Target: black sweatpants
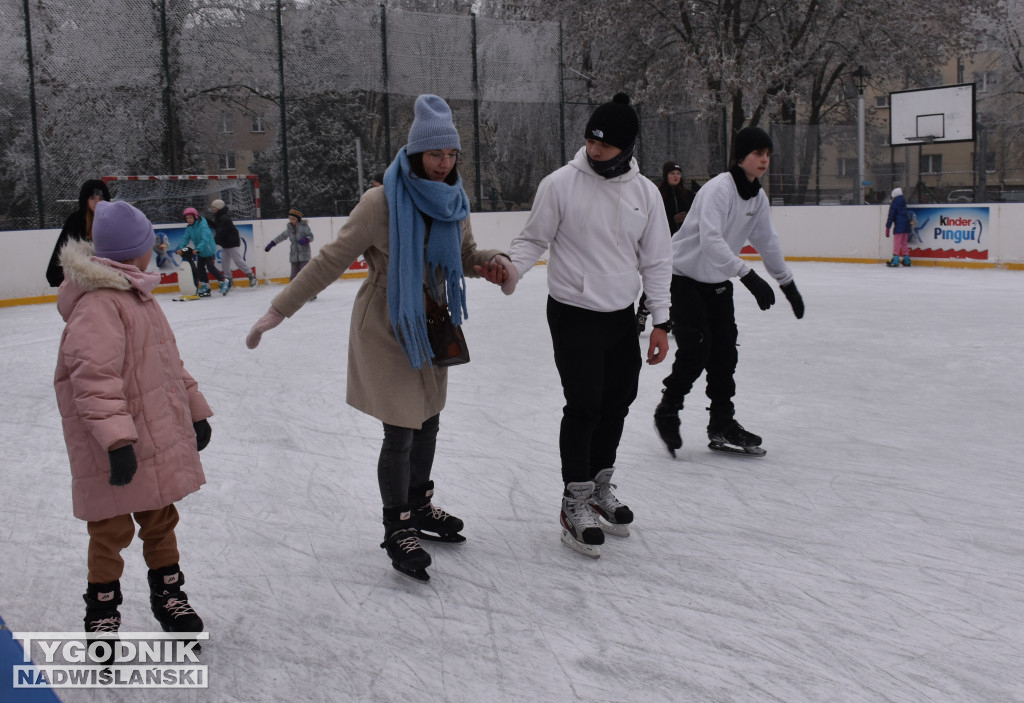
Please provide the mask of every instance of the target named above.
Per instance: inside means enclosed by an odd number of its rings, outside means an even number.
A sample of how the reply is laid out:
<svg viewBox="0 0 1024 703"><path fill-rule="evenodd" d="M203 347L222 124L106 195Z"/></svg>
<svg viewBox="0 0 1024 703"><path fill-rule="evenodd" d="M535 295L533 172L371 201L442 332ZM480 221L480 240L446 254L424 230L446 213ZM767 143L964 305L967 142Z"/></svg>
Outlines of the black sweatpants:
<svg viewBox="0 0 1024 703"><path fill-rule="evenodd" d="M709 427L718 427L730 421L734 415L733 397L736 389L734 375L738 360L737 345L738 333L735 320L732 282L704 283L679 275L673 275L671 287L671 304L673 333L676 339L676 349L671 375L663 380L665 401L681 404L702 372L706 371L706 393L711 402Z"/></svg>
<svg viewBox="0 0 1024 703"><path fill-rule="evenodd" d="M642 361L633 306L614 312L597 312L561 303L548 297L547 316L552 339L555 361L566 401L563 411L559 442L562 476L564 483L589 481L602 469L613 467L626 416L630 405L636 397Z"/></svg>

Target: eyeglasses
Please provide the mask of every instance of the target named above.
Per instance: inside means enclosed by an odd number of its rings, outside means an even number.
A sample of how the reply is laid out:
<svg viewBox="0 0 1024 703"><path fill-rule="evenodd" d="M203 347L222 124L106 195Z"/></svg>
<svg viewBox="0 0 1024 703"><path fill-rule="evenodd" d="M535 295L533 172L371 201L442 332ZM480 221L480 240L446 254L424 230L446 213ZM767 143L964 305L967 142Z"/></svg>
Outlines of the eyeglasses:
<svg viewBox="0 0 1024 703"><path fill-rule="evenodd" d="M435 151L424 152L424 155L432 160L444 162L445 161L450 161L454 163L457 159L461 152L457 151L450 153L446 153Z"/></svg>

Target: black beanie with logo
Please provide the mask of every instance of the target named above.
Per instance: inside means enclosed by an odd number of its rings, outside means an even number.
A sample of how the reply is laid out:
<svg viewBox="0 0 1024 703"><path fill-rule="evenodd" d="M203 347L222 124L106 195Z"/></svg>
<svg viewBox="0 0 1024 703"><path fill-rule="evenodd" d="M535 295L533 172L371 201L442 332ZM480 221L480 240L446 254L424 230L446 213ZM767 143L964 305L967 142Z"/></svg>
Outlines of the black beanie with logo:
<svg viewBox="0 0 1024 703"><path fill-rule="evenodd" d="M639 131L639 119L636 112L630 105L630 98L625 93L617 93L611 101L598 106L592 113L587 123L585 131L585 139L595 139L611 145L626 151L635 141Z"/></svg>

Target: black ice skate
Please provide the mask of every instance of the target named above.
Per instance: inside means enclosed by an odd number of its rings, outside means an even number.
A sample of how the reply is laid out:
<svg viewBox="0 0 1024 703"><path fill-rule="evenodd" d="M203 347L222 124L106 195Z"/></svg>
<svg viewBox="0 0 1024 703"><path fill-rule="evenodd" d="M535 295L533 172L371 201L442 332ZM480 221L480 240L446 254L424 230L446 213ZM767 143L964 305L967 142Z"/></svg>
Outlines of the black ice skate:
<svg viewBox="0 0 1024 703"><path fill-rule="evenodd" d="M411 518L420 538L428 540L452 543L461 543L466 541L465 537L459 533L465 528L463 521L444 510L432 504L433 488L433 480L421 487L410 487L409 496L411 508Z"/></svg>
<svg viewBox="0 0 1024 703"><path fill-rule="evenodd" d="M421 547L417 530L414 526L410 510L403 508L384 508L385 539L380 546L386 550L387 554L396 570L417 580L426 582L430 579L426 569L431 563L431 556Z"/></svg>
<svg viewBox="0 0 1024 703"><path fill-rule="evenodd" d="M604 533L622 537L629 537L629 524L633 522L634 516L631 510L614 496L613 489L617 487L610 482L615 468L607 468L598 472L594 479L595 489L589 501L592 508L600 518L599 525Z"/></svg>
<svg viewBox="0 0 1024 703"><path fill-rule="evenodd" d="M680 424L679 413L682 408L682 401L673 401L665 395L664 389L663 396L654 413L654 424L657 432L672 457L676 457L676 450L681 449L684 444L680 434Z"/></svg>
<svg viewBox="0 0 1024 703"><path fill-rule="evenodd" d="M713 450L753 457L764 457L767 451L759 446L762 441L761 437L747 431L735 420L732 420L714 431L709 427L708 433L709 441L709 448Z"/></svg>
<svg viewBox="0 0 1024 703"><path fill-rule="evenodd" d="M187 594L180 589L184 582L184 576L179 569L179 565L176 563L169 566L149 570L148 577L151 593L151 610L165 632L182 633L197 633L203 631L204 623L189 603ZM201 646L198 640L192 650L200 652Z"/></svg>
<svg viewBox="0 0 1024 703"><path fill-rule="evenodd" d="M586 482L571 482L566 485L562 500L560 522L562 529L561 540L565 545L582 554L595 558L601 556L600 545L604 543L604 534L596 514L590 505L595 486L593 481Z"/></svg>
<svg viewBox="0 0 1024 703"><path fill-rule="evenodd" d="M91 582L87 584L87 593L83 594L83 598L86 604L86 614L84 620L84 625L88 640L102 639L110 642L110 650L109 654L102 663L108 666L114 662L116 644L118 640L117 634L121 623L121 616L117 607L122 603L122 596L118 580L110 583L98 584Z"/></svg>

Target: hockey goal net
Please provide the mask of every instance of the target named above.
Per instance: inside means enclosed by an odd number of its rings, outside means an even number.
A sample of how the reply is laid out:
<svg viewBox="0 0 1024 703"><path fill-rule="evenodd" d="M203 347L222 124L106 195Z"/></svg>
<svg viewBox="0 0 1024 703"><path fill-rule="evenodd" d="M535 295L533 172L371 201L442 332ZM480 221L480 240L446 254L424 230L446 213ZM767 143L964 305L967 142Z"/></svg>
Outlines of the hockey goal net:
<svg viewBox="0 0 1024 703"><path fill-rule="evenodd" d="M185 208L194 207L203 217L210 214L210 202L220 198L229 207L233 220L255 220L260 218L259 176L252 174L241 175L157 175L103 176L102 180L107 183L113 199L127 201L142 211L154 223L174 223L183 221L182 213Z"/></svg>

